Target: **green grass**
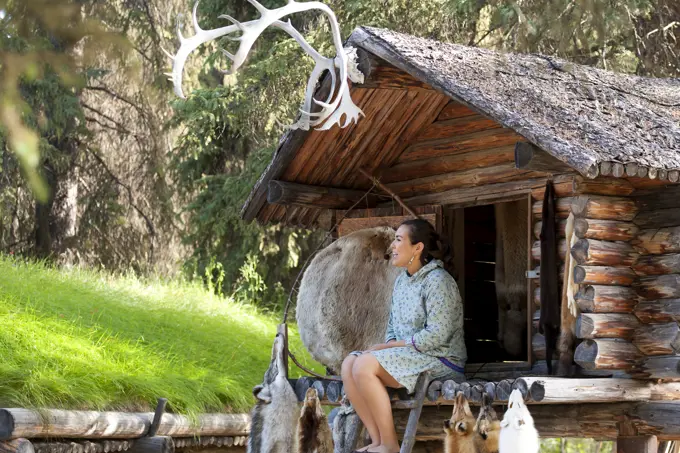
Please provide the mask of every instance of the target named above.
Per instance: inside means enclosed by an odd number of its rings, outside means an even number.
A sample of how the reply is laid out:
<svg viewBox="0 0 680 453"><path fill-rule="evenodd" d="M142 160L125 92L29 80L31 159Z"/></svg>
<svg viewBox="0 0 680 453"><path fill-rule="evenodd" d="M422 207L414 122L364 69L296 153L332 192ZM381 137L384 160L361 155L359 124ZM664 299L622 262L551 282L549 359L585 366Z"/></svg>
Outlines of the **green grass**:
<svg viewBox="0 0 680 453"><path fill-rule="evenodd" d="M76 270L66 271L0 256L0 407L44 407L101 410L151 410L159 396L168 398L170 409L187 414L216 411L246 412L253 404L252 387L260 382L269 363L272 344L280 318L266 315L252 307L214 296L195 284L144 280L133 277L114 277L102 272ZM294 327L290 326L291 350L317 373L322 367L309 358ZM291 378L300 374L291 362Z"/></svg>

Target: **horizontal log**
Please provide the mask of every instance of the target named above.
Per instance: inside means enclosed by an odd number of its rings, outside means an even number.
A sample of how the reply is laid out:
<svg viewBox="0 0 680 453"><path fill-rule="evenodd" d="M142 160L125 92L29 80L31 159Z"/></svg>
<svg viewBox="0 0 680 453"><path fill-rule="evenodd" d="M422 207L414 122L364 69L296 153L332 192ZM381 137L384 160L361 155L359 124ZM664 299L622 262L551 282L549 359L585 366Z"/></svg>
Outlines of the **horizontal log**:
<svg viewBox="0 0 680 453"><path fill-rule="evenodd" d="M644 324L637 329L634 336L633 343L642 353L648 356L678 354L680 351L680 329L677 322L673 321L668 323L656 324Z"/></svg>
<svg viewBox="0 0 680 453"><path fill-rule="evenodd" d="M633 338L636 330L640 324L637 318L633 314L595 313L581 313L577 319L576 328L576 333L577 337L583 339L606 338L619 338L629 340Z"/></svg>
<svg viewBox="0 0 680 453"><path fill-rule="evenodd" d="M591 266L583 265L579 265L574 268L573 274L574 282L578 284L591 285L604 285L627 286L631 286L636 279L636 275L633 270L627 267Z"/></svg>
<svg viewBox="0 0 680 453"><path fill-rule="evenodd" d="M635 246L641 254L653 254L676 253L680 253L680 226L656 229L641 230L638 236L630 242Z"/></svg>
<svg viewBox="0 0 680 453"><path fill-rule="evenodd" d="M653 356L644 359L635 371L637 377L645 379L674 380L676 381L680 380L680 355L671 355L667 356Z"/></svg>
<svg viewBox="0 0 680 453"><path fill-rule="evenodd" d="M582 286L575 296L575 299L581 312L588 313L631 313L638 302L637 293L630 287L599 285Z"/></svg>
<svg viewBox="0 0 680 453"><path fill-rule="evenodd" d="M271 180L268 186L267 203L321 209L346 209L350 207L365 195L364 191L307 185L283 181ZM378 201L378 196L370 194L366 196L365 203L371 206L375 206Z"/></svg>
<svg viewBox="0 0 680 453"><path fill-rule="evenodd" d="M27 439L23 438L16 439L7 441L0 441L0 453L34 453L35 451L34 447L31 441Z"/></svg>
<svg viewBox="0 0 680 453"><path fill-rule="evenodd" d="M573 197L566 197L562 198L555 198L555 215L557 219L562 218L566 219L571 211L572 201L573 203ZM539 218L542 216L543 202L542 200L532 203L532 213L534 217Z"/></svg>
<svg viewBox="0 0 680 453"><path fill-rule="evenodd" d="M637 291L640 297L650 300L669 298L680 298L680 274L668 274L666 275L651 276L645 277L640 277L638 282Z"/></svg>
<svg viewBox="0 0 680 453"><path fill-rule="evenodd" d="M640 351L631 343L627 341L618 339L588 339L580 343L575 350L574 361L583 368L590 370L594 369L605 370L628 370L633 368L641 358Z"/></svg>
<svg viewBox="0 0 680 453"><path fill-rule="evenodd" d="M630 266L634 263L638 256L632 246L624 242L618 242L604 241L592 239L580 239L571 247L571 255L578 264L587 265L618 266Z"/></svg>
<svg viewBox="0 0 680 453"><path fill-rule="evenodd" d="M558 240L558 247L557 251L558 255L558 261L564 261L567 251L567 244L565 239ZM533 260L540 261L541 251L541 246L540 241L535 241L532 246L531 251L531 255Z"/></svg>
<svg viewBox="0 0 680 453"><path fill-rule="evenodd" d="M415 142L430 141L450 138L450 137L473 133L488 130L501 128L501 125L496 121L485 117L481 115L473 115L464 117L432 122L432 123L422 128L418 135L412 140Z"/></svg>
<svg viewBox="0 0 680 453"><path fill-rule="evenodd" d="M658 300L647 300L639 302L634 309L634 313L641 322L646 323L663 323L673 321L680 322L680 299L660 299Z"/></svg>
<svg viewBox="0 0 680 453"><path fill-rule="evenodd" d="M573 437L577 438L616 439L619 433L619 423L625 418L635 426L638 434L656 434L659 439L677 439L680 435L680 403L663 401L651 402L626 402L606 404L598 403L587 404L579 402L578 404L532 405L529 409L540 438L551 438ZM451 414L436 407L425 407L421 414L416 439L420 441L431 440L444 440L443 423ZM405 411L398 411L393 415L399 438L403 436L409 413ZM500 418L506 408L499 405L495 409ZM477 416L478 411L474 410L472 415Z"/></svg>
<svg viewBox="0 0 680 453"><path fill-rule="evenodd" d="M644 229L672 227L680 225L680 209L676 208L672 208L668 209L660 209L652 211L639 212L633 221L639 228Z"/></svg>
<svg viewBox="0 0 680 453"><path fill-rule="evenodd" d="M410 197L433 192L439 192L454 188L463 188L481 186L492 183L513 181L542 176L541 174L527 171L525 172L515 169L513 163L506 163L477 169L473 169L430 176L388 184L387 187L401 197Z"/></svg>
<svg viewBox="0 0 680 453"><path fill-rule="evenodd" d="M477 113L466 106L458 102L452 100L444 107L437 118L437 121L448 120L448 119L457 118L476 115Z"/></svg>
<svg viewBox="0 0 680 453"><path fill-rule="evenodd" d="M625 222L613 220L605 220L581 218L577 218L574 222L574 233L578 238L585 239L592 239L612 241L629 241L635 237L639 230L638 226L631 222Z"/></svg>
<svg viewBox="0 0 680 453"><path fill-rule="evenodd" d="M33 442L34 448L36 453L107 453L125 451L129 451L134 445L135 441L131 439L129 440L117 440L107 439L109 440L87 441L80 440L68 442L66 441L58 441L50 440Z"/></svg>
<svg viewBox="0 0 680 453"><path fill-rule="evenodd" d="M515 167L519 169L538 171L549 173L562 173L575 172L572 167L543 150L528 142L517 142L514 149Z"/></svg>
<svg viewBox="0 0 680 453"><path fill-rule="evenodd" d="M575 216L594 219L624 221L631 221L637 215L637 207L634 201L629 198L592 195L582 195L574 197L571 209Z"/></svg>
<svg viewBox="0 0 680 453"><path fill-rule="evenodd" d="M93 439L100 438L138 438L144 436L151 424L154 413L133 413L59 410L55 409L43 409L44 417L37 411L20 408L0 409L0 441L15 438L33 438L56 437ZM241 414L200 414L195 421L181 415L164 413L157 432L159 436L194 436L216 435L221 436L248 435L250 428L249 416Z"/></svg>
<svg viewBox="0 0 680 453"><path fill-rule="evenodd" d="M676 208L680 208L680 187L666 187L662 190L649 190L641 193L635 197L635 200L640 213L645 212L655 211Z"/></svg>
<svg viewBox="0 0 680 453"><path fill-rule="evenodd" d="M573 188L574 193L579 195L584 194L624 196L630 195L636 190L629 181L616 178L601 177L594 179L588 179L581 177L574 179Z"/></svg>
<svg viewBox="0 0 680 453"><path fill-rule="evenodd" d="M670 253L672 254L652 255L641 255L633 266L634 271L639 275L646 276L680 273L680 254L676 253Z"/></svg>

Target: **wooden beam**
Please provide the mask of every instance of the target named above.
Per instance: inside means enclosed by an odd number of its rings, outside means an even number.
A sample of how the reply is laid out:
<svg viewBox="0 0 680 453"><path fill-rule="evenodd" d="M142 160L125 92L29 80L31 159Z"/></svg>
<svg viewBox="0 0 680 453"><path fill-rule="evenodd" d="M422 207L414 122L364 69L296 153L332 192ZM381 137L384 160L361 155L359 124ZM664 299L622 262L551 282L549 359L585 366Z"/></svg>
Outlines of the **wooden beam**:
<svg viewBox="0 0 680 453"><path fill-rule="evenodd" d="M646 300L638 303L634 308L634 313L642 323L660 323L674 321L680 321L680 299L674 299Z"/></svg>
<svg viewBox="0 0 680 453"><path fill-rule="evenodd" d="M676 253L671 254L655 255L646 255L640 256L636 263L632 267L638 275L647 276L669 274L680 273L680 254Z"/></svg>
<svg viewBox="0 0 680 453"><path fill-rule="evenodd" d="M594 239L579 239L571 249L571 255L578 264L591 265L616 266L630 266L634 263L638 256L631 245L624 242L603 241Z"/></svg>
<svg viewBox="0 0 680 453"><path fill-rule="evenodd" d="M640 323L634 315L621 313L581 313L577 319L576 328L576 337L583 339L606 338L619 338L628 340L632 340Z"/></svg>
<svg viewBox="0 0 680 453"><path fill-rule="evenodd" d="M636 292L631 287L602 285L583 285L574 297L581 311L585 313L631 313L638 303L638 297Z"/></svg>
<svg viewBox="0 0 680 453"><path fill-rule="evenodd" d="M656 324L644 324L636 330L633 340L633 344L644 354L648 356L661 355L674 355L680 353L680 329L677 322L673 321L668 323Z"/></svg>
<svg viewBox="0 0 680 453"><path fill-rule="evenodd" d="M631 244L638 248L641 254L652 254L675 253L680 253L680 226L671 227L656 229L648 229L640 231L638 237L631 241Z"/></svg>
<svg viewBox="0 0 680 453"><path fill-rule="evenodd" d="M670 298L680 298L680 274L668 274L666 275L662 275L645 277L641 277L639 280L637 290L638 294L643 298L648 300L652 300Z"/></svg>
<svg viewBox="0 0 680 453"><path fill-rule="evenodd" d="M628 198L590 195L581 195L574 198L571 209L575 216L603 220L631 221L635 218L638 209L634 201Z"/></svg>
<svg viewBox="0 0 680 453"><path fill-rule="evenodd" d="M604 220L581 218L577 218L574 222L574 232L577 237L583 239L592 239L614 241L629 241L637 235L639 229L633 222L623 222L612 220Z"/></svg>
<svg viewBox="0 0 680 453"><path fill-rule="evenodd" d="M548 173L561 173L576 172L572 167L532 144L527 142L516 142L514 151L515 157L515 167L519 169L538 171Z"/></svg>
<svg viewBox="0 0 680 453"><path fill-rule="evenodd" d="M267 200L269 203L274 204L320 209L346 209L350 207L365 195L365 191L307 185L283 181L273 180L269 182ZM366 205L372 207L376 205L378 201L378 197L374 194L369 194L366 198Z"/></svg>
<svg viewBox="0 0 680 453"><path fill-rule="evenodd" d="M588 285L601 285L624 286L631 286L635 281L637 277L633 270L627 267L592 266L584 265L576 265L573 274L574 283Z"/></svg>

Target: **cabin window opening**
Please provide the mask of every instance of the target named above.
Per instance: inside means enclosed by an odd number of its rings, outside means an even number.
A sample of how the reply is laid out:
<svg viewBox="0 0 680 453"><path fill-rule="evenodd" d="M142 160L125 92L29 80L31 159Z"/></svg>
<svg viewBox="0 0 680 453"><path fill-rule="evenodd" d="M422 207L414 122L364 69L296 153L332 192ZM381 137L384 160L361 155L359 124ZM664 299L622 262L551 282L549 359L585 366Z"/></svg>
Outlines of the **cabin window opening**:
<svg viewBox="0 0 680 453"><path fill-rule="evenodd" d="M528 294L526 271L528 267L528 255L530 251L528 231L529 206L526 197L519 200L462 208L445 209L445 233L453 245L454 253L454 273L464 304L465 320L464 324L466 344L469 364L513 362L529 362L529 338L527 334L528 321L527 312L531 309ZM499 336L502 323L505 329Z"/></svg>

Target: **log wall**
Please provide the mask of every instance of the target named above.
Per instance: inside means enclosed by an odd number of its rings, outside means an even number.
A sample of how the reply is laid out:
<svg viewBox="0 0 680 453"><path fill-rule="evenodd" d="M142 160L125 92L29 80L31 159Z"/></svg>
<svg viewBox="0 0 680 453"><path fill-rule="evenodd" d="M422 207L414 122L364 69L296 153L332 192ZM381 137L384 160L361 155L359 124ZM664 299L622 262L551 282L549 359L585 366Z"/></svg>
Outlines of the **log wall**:
<svg viewBox="0 0 680 453"><path fill-rule="evenodd" d="M644 355L634 374L639 377L670 380L680 379L680 302L680 214L680 187L663 187L658 189L637 192L634 196L638 212L633 221L640 231L630 243L640 256L632 267L638 278L636 288L639 303L634 307L634 312L640 324L632 341Z"/></svg>
<svg viewBox="0 0 680 453"><path fill-rule="evenodd" d="M569 252L574 263L573 282L579 286L575 298L579 311L575 332L577 339L574 361L579 369L630 373L636 371L648 352L670 353L676 344L672 329L667 326L664 331L664 346L649 345L650 338L656 338L656 331L646 331L635 311L639 300L638 289L639 277L636 271L641 254L636 244L643 231L635 221L641 208L635 197L635 188L625 180L609 185L607 178L598 178L590 183L578 177L574 181L571 193L556 200L557 208L556 228L559 240L558 248L562 263ZM532 257L536 264L540 264L541 194L534 203L534 236L536 240L532 248ZM545 340L535 332L532 343L535 360L545 360ZM574 232L576 240L572 247L568 247L568 240L565 236L566 219L571 212L575 215ZM672 259L659 262L649 261L644 265L649 269L675 265ZM536 288L539 280L534 279L536 309L540 308L540 288ZM657 313L652 307L645 310L647 318ZM649 288L657 288L656 282L649 282ZM538 311L534 317L534 330L537 325ZM672 316L664 312L667 321ZM560 279L563 274L563 266L560 270ZM668 305L669 310L675 307Z"/></svg>

